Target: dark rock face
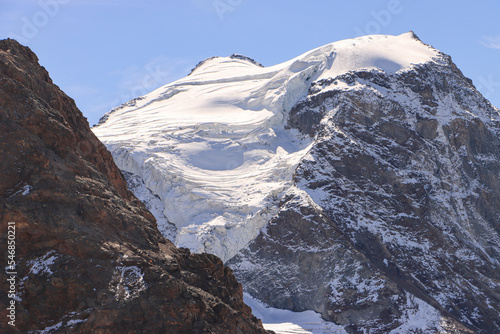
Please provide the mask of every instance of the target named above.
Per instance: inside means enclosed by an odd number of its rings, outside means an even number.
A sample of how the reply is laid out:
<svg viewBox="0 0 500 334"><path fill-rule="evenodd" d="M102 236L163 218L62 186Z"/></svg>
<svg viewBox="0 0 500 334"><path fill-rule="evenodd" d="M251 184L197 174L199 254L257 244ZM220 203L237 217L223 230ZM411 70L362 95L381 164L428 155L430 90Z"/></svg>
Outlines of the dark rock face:
<svg viewBox="0 0 500 334"><path fill-rule="evenodd" d="M352 333L412 332L409 323L417 324L417 332L476 333L494 333L500 331L500 112L488 103L454 65L448 56L442 55L441 62L420 65L412 70L391 75L376 71L361 71L314 83L306 99L294 107L290 115L289 125L315 138L315 145L298 167L294 179L296 186L280 204L280 212L253 242L229 263L250 293L270 305L295 310L316 309L326 318L343 325Z"/></svg>
<svg viewBox="0 0 500 334"><path fill-rule="evenodd" d="M7 324L7 307L10 302L5 292L0 295L0 333L45 330L49 332L80 333L265 333L259 320L252 316L250 308L243 303L242 289L230 270L215 256L205 254L195 255L184 249L179 249L161 236L150 213L127 189L123 176L113 162L110 154L90 130L87 122L72 100L54 85L45 69L38 64L35 54L11 40L0 41L0 207L0 219L2 254L7 254L7 222L15 222L16 260L16 290L17 294L15 328ZM1 291L8 291L7 276L3 269L0 279Z"/></svg>

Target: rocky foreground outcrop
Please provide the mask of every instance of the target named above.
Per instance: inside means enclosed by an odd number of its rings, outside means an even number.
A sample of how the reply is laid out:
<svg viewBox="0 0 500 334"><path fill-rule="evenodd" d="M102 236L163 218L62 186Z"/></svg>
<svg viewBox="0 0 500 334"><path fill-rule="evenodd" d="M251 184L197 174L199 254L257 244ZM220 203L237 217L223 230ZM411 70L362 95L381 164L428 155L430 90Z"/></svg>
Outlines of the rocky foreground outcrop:
<svg viewBox="0 0 500 334"><path fill-rule="evenodd" d="M15 226L15 267L8 267L0 274L0 333L44 330L49 333L266 333L259 320L252 316L251 309L243 303L242 289L230 270L215 256L204 254L191 254L187 249L179 249L159 234L154 218L127 188L122 174L115 165L110 154L90 130L87 122L72 100L53 84L46 70L40 66L34 52L12 40L2 40L0 45L0 244L3 264L7 261L8 226ZM15 272L15 299L9 298L10 275L5 272ZM15 322L8 324L13 319L6 308L15 300Z"/></svg>

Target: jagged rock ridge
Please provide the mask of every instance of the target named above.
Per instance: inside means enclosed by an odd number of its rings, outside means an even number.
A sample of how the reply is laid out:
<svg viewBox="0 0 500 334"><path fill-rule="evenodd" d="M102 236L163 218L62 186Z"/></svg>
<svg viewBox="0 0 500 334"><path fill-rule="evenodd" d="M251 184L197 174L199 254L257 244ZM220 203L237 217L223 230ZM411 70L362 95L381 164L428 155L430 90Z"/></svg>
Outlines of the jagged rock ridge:
<svg viewBox="0 0 500 334"><path fill-rule="evenodd" d="M127 188L123 175L114 163L110 154L90 130L87 122L72 100L53 84L46 70L39 65L35 53L12 40L2 40L0 44L0 198L1 245L7 245L7 223L16 222L16 310L15 327L7 324L7 307L11 300L4 292L0 296L0 332L90 333L266 333L243 301L242 289L232 273L217 257L207 254L192 254L186 249L179 249L162 237L151 214ZM8 291L6 273L2 270L0 287L2 291Z"/></svg>
<svg viewBox="0 0 500 334"><path fill-rule="evenodd" d="M427 332L490 333L498 331L500 306L499 266L500 224L500 119L497 109L490 105L444 54L442 64L431 62L416 66L412 70L390 75L380 71L354 71L334 78L313 83L306 98L295 106L290 113L289 124L316 138L313 147L299 165L294 176L295 187L280 203L280 211L252 244L229 262L247 290L271 305L299 310L314 309L353 332L383 333L407 329L405 321L426 317L420 329Z"/></svg>

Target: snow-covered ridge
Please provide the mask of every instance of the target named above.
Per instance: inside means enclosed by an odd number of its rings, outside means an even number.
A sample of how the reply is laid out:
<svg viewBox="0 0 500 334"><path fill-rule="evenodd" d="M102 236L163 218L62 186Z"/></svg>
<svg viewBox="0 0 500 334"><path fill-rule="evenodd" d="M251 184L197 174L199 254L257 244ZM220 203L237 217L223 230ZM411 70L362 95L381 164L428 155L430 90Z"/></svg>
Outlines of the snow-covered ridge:
<svg viewBox="0 0 500 334"><path fill-rule="evenodd" d="M235 53L227 58L232 59L236 59L244 61L246 61L259 67L264 67L262 64L257 62L253 59L247 56ZM222 58L217 56L213 56L201 61L192 69L188 75L188 76L192 74L193 72L197 71L202 67L203 67L212 60Z"/></svg>
<svg viewBox="0 0 500 334"><path fill-rule="evenodd" d="M121 169L141 177L145 184L164 203L164 216L177 227L176 244L200 252L212 252L226 261L256 237L260 230L276 212L279 200L292 184L292 176L297 165L307 152L313 140L285 127L289 110L306 95L312 82L359 70L374 70L394 73L410 69L413 65L437 60L440 52L422 43L411 32L398 36L374 35L336 42L313 50L284 63L268 67L261 67L242 56L218 57L202 63L187 77L162 87L107 114L103 122L92 130L107 145Z"/></svg>

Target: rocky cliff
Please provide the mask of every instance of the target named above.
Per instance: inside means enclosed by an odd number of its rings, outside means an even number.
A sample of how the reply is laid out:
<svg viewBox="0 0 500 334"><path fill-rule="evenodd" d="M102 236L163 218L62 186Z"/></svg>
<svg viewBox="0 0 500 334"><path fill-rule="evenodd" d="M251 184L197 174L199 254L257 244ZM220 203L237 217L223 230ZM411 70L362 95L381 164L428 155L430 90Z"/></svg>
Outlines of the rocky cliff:
<svg viewBox="0 0 500 334"><path fill-rule="evenodd" d="M259 320L252 316L250 308L243 303L242 289L230 270L216 256L205 254L191 254L189 250L177 248L160 235L153 216L127 188L123 175L113 162L111 155L90 130L87 122L72 100L53 84L46 70L38 64L37 57L32 51L12 40L2 40L0 44L0 241L5 265L8 239L8 226L15 226L15 266L7 266L0 276L0 332L90 333L265 333ZM6 294L11 287L8 272L15 272L15 298ZM10 311L6 310L12 301L15 306L15 322L8 324Z"/></svg>
<svg viewBox="0 0 500 334"><path fill-rule="evenodd" d="M469 333L494 333L500 330L500 137L499 110L490 105L456 67L448 56L441 54L434 61L416 66L411 70L392 74L375 70L352 71L330 79L316 81L311 86L307 96L290 111L289 125L314 138L314 145L298 166L294 175L294 185L280 203L280 212L250 245L229 262L249 293L274 306L297 310L315 309L328 319L344 325L352 333L424 332Z"/></svg>

